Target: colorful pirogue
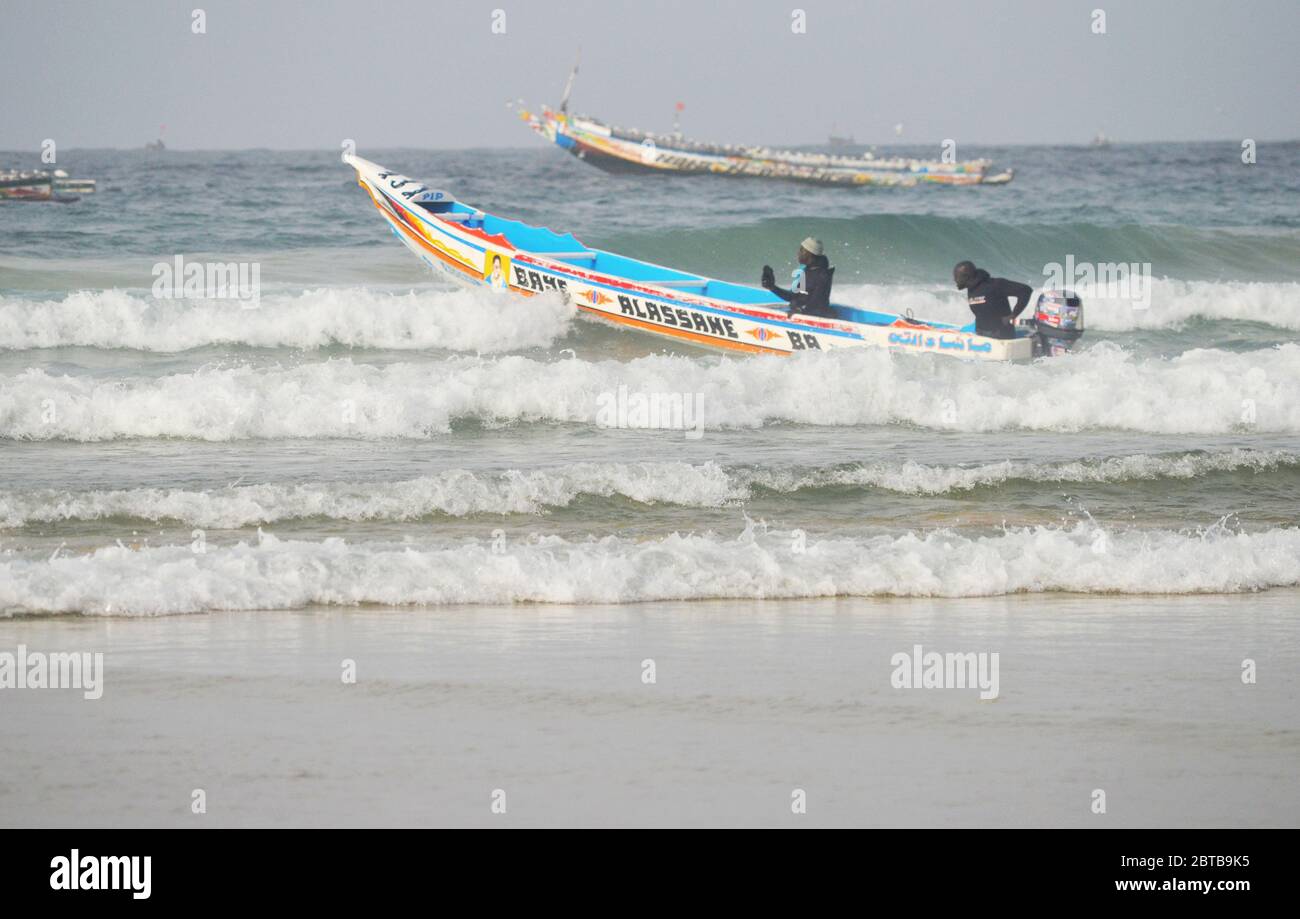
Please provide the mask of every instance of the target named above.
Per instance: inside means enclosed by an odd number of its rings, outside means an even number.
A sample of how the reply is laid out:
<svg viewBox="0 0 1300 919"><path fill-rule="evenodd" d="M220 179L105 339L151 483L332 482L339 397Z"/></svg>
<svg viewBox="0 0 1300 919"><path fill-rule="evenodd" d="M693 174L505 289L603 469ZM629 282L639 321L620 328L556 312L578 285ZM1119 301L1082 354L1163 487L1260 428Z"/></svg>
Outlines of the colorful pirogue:
<svg viewBox="0 0 1300 919"><path fill-rule="evenodd" d="M764 147L715 145L688 140L678 134L658 135L614 127L593 118L577 117L544 106L540 114L523 111L519 114L535 132L581 160L611 172L660 172L686 174L696 173L789 180L828 185L912 187L921 184L965 185L996 185L1011 182L1013 171L991 173L992 160L956 162L864 156L843 156L807 152L772 150Z"/></svg>
<svg viewBox="0 0 1300 919"><path fill-rule="evenodd" d="M576 237L485 213L440 191L352 154L343 156L396 237L431 267L466 283L526 295L551 293L562 297L588 316L693 344L734 351L781 354L870 346L909 352L926 352L995 361L1027 360L1041 353L1057 353L1065 347L1046 338L1042 328L1017 327L1014 339L997 339L976 335L972 326L959 326L832 303L834 319L786 313L786 303L765 289L709 278L585 246ZM1043 294L1037 318L1048 324L1070 323L1063 338L1071 340L1082 332L1082 314L1076 298Z"/></svg>
<svg viewBox="0 0 1300 919"><path fill-rule="evenodd" d="M44 170L0 170L0 201L51 201L63 203L77 202L80 196L95 193L96 181L92 179L78 179L69 177L67 173L60 169L52 172Z"/></svg>

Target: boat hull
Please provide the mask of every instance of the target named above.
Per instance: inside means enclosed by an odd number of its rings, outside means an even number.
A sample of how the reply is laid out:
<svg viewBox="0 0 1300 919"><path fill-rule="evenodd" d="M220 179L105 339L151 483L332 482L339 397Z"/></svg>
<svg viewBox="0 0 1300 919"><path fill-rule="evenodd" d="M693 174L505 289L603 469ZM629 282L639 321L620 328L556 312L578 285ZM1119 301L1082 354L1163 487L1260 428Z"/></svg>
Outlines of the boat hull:
<svg viewBox="0 0 1300 919"><path fill-rule="evenodd" d="M53 187L51 179L47 177L23 177L17 178L0 180L0 200L29 201L47 201L53 198Z"/></svg>
<svg viewBox="0 0 1300 919"><path fill-rule="evenodd" d="M524 226L486 215L453 201L459 211L437 213L414 201L420 197L440 193L351 154L345 160L356 169L358 181L397 238L428 266L463 283L526 296L551 294L562 298L586 315L625 328L652 333L688 344L735 352L783 354L854 347L877 347L913 353L933 353L992 361L1027 360L1033 356L1030 339L999 340L986 338L956 327L875 313L893 322L877 324L797 315L788 317L780 304L763 291L708 279L691 280L679 272L586 248L571 252L530 251L494 229ZM615 275L601 269L603 261L612 259L677 276L658 283ZM748 293L750 300L767 297L769 302L736 303L711 295L714 289ZM575 239L527 228L570 243L572 248L582 247ZM670 286L688 285L699 293Z"/></svg>
<svg viewBox="0 0 1300 919"><path fill-rule="evenodd" d="M54 193L68 195L85 195L94 194L97 189L96 179L63 179L55 178L53 185Z"/></svg>
<svg viewBox="0 0 1300 919"><path fill-rule="evenodd" d="M51 201L59 203L77 202L82 195L95 193L96 181L92 179L73 179L60 170L52 173L43 170L27 172L10 171L0 172L0 200L39 201Z"/></svg>

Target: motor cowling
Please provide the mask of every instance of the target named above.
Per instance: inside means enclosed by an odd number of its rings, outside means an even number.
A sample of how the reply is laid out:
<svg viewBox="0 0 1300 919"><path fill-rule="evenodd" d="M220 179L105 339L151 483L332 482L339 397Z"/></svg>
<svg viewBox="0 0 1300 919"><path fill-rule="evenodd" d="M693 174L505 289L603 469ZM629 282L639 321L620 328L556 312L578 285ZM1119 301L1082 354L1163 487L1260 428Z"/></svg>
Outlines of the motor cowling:
<svg viewBox="0 0 1300 919"><path fill-rule="evenodd" d="M1048 290L1039 294L1031 322L1034 329L1034 356L1054 356L1067 353L1084 333L1084 313L1082 299L1072 291Z"/></svg>

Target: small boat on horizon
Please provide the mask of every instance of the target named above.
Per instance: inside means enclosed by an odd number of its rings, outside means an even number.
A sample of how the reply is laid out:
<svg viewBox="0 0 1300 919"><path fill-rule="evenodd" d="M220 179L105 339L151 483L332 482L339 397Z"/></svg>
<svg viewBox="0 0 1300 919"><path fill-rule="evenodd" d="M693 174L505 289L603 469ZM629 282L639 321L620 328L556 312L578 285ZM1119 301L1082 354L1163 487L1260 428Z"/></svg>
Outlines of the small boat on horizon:
<svg viewBox="0 0 1300 919"><path fill-rule="evenodd" d="M1082 331L1082 305L1072 294L1043 294L1035 320L1042 324L1017 326L1014 339L997 339L975 334L973 323L963 326L832 303L833 318L787 313L786 304L767 289L707 277L589 247L571 235L493 215L456 200L453 196L350 153L343 157L396 237L430 267L464 284L530 296L549 293L559 296L589 317L683 342L728 351L777 354L872 346L910 353L932 353L986 361L1021 361L1066 351Z"/></svg>

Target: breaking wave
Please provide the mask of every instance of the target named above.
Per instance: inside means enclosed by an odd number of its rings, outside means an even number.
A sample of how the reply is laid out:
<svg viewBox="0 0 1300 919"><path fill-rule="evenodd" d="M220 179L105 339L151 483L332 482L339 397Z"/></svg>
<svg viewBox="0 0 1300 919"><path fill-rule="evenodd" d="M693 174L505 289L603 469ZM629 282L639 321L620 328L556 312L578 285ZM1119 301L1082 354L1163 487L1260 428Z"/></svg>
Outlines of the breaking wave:
<svg viewBox="0 0 1300 919"><path fill-rule="evenodd" d="M785 254L792 242L811 234L823 240L841 275L908 283L945 282L958 258L972 258L996 275L1026 279L1041 275L1045 266L1073 255L1077 263L1149 262L1155 275L1194 281L1222 280L1295 281L1300 273L1300 237L1293 214L1284 218L1289 227L1198 227L1150 222L1107 224L1092 223L1073 215L1059 222L1004 223L982 216L946 216L935 214L873 213L840 217L771 217L740 225L687 228L669 233L659 228L619 233L604 241L605 248L659 263L731 278L752 279L767 253ZM824 212L843 213L843 205L831 205Z"/></svg>
<svg viewBox="0 0 1300 919"><path fill-rule="evenodd" d="M95 441L125 438L187 438L216 441L256 438L427 438L448 432L453 421L602 423L622 420L643 425L632 409L660 393L698 409L702 429L743 428L778 423L845 426L901 423L942 430L984 432L1017 429L1064 432L1103 428L1157 433L1300 432L1300 345L1292 343L1244 354L1199 348L1170 359L1138 358L1110 343L1101 343L1081 353L1025 365L989 365L865 349L769 359L700 358L660 354L628 361L538 360L522 356L452 357L441 361L370 366L341 358L289 367L208 368L156 378L117 380L56 375L36 368L0 379L0 437L13 439ZM682 431L662 431L664 437L683 437Z"/></svg>
<svg viewBox="0 0 1300 919"><path fill-rule="evenodd" d="M489 353L548 346L566 333L575 310L556 297L517 298L474 289L379 292L364 288L324 288L293 294L266 294L256 309L243 309L239 301L214 299L157 299L145 294L115 290L74 292L59 300L36 301L0 297L0 349L16 350L75 346L155 352L180 352L199 347L228 344L267 348L318 349L333 345L364 348L402 350L437 349Z"/></svg>
<svg viewBox="0 0 1300 919"><path fill-rule="evenodd" d="M1277 470L1300 470L1300 453L1237 449L1216 453L1146 454L1058 463L1012 461L966 466L934 466L914 462L854 464L820 468L770 469L722 466L714 462L579 463L559 468L481 472L461 469L397 482L258 484L211 490L140 488L119 490L0 492L0 527L14 528L30 524L122 518L159 522L174 521L203 528L232 529L315 517L352 521L410 521L435 516L537 514L569 506L583 496L617 497L641 503L694 507L721 507L749 500L762 490L786 494L828 487L871 488L916 495L942 495L1017 482L1089 484L1197 478L1216 473L1265 473Z"/></svg>
<svg viewBox="0 0 1300 919"><path fill-rule="evenodd" d="M1012 460L974 465L930 465L916 462L852 464L810 471L759 471L735 476L746 498L754 486L785 493L820 487L867 487L914 495L941 495L999 486L1009 483L1110 484L1160 480L1190 480L1217 473L1264 473L1286 469L1300 470L1300 453L1277 450L1254 450L1238 448L1221 452L1192 452L1159 455L1141 454L1064 462L1039 462Z"/></svg>
<svg viewBox="0 0 1300 919"><path fill-rule="evenodd" d="M507 545L503 552L480 540L438 547L351 545L337 538L317 542L282 540L266 534L260 541L193 552L189 547L103 548L88 554L39 559L0 557L0 609L9 614L58 613L141 615L228 610L287 609L310 605L407 604L606 603L661 600L803 598L850 596L972 597L1034 592L1154 594L1249 591L1300 584L1300 529L1286 528L1246 534L1215 526L1201 532L1133 531L1107 533L1081 523L1070 529L1039 527L1007 530L997 535L971 537L944 530L867 538L809 540L801 552L789 533L761 532L751 525L737 538L676 534L647 543L611 537L575 542L552 536Z"/></svg>
<svg viewBox="0 0 1300 919"><path fill-rule="evenodd" d="M575 311L554 296L525 299L466 289L387 292L355 287L319 289L266 295L257 309L241 309L239 302L226 300L165 300L123 290L77 291L55 301L0 297L0 349L17 350L63 347L85 347L169 353L216 345L313 350L333 346L396 350L447 350L487 354L549 346L568 332ZM1101 298L1089 288L1080 288L1090 329L1111 332L1177 328L1192 320L1257 323L1291 331L1300 331L1300 282L1190 282L1153 280L1148 306L1137 310L1126 300ZM836 300L862 307L963 324L971 319L961 295L946 287L859 284L838 286Z"/></svg>

